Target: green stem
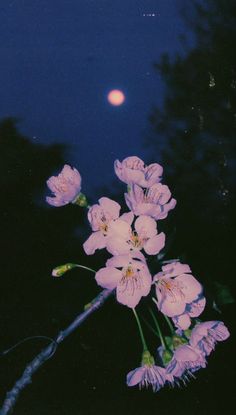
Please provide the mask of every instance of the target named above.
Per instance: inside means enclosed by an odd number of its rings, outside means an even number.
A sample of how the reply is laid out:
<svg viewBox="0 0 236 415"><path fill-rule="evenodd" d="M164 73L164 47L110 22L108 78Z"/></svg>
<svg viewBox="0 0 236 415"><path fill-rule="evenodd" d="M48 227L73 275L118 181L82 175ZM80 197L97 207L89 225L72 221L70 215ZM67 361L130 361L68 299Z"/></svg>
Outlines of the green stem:
<svg viewBox="0 0 236 415"><path fill-rule="evenodd" d="M148 328L159 338L159 334L157 332L151 325L150 323L149 325L149 323L143 316L142 319Z"/></svg>
<svg viewBox="0 0 236 415"><path fill-rule="evenodd" d="M88 267L77 264L76 263L76 267L88 270L94 273L98 272L96 271L95 270Z"/></svg>
<svg viewBox="0 0 236 415"><path fill-rule="evenodd" d="M143 351L147 351L148 349L144 336L140 321L136 311L134 307L133 309L132 309L138 326L139 332L143 347Z"/></svg>
<svg viewBox="0 0 236 415"><path fill-rule="evenodd" d="M169 318L164 313L163 315L170 329L171 333L171 334L175 334L175 331L173 327Z"/></svg>
<svg viewBox="0 0 236 415"><path fill-rule="evenodd" d="M164 349L168 349L166 342L163 336L158 322L152 310L151 309L150 307L149 310L149 311L152 317L158 333L161 341L161 343Z"/></svg>

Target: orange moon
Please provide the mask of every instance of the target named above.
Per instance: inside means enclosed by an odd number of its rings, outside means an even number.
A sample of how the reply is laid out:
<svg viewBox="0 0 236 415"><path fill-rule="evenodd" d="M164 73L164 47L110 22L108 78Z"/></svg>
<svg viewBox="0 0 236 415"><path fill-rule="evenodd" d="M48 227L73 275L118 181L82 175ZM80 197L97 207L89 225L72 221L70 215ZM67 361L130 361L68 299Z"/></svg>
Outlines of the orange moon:
<svg viewBox="0 0 236 415"><path fill-rule="evenodd" d="M117 89L113 89L115 90L112 90L108 93L107 98L109 103L114 106L119 106L123 104L125 100L125 96L123 92Z"/></svg>

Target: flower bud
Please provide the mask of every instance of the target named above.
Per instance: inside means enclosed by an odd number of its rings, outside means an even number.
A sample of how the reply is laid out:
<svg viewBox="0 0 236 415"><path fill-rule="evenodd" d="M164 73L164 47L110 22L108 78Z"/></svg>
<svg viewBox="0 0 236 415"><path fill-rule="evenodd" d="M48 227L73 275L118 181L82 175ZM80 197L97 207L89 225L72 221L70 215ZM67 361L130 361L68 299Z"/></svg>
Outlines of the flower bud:
<svg viewBox="0 0 236 415"><path fill-rule="evenodd" d="M53 269L52 274L52 276L56 277L60 277L65 273L70 270L76 267L77 265L72 263L69 263L65 264L58 266L57 267Z"/></svg>
<svg viewBox="0 0 236 415"><path fill-rule="evenodd" d="M185 338L178 335L174 335L173 338L172 343L173 341L173 346L175 349L184 344L188 343L187 339L185 339Z"/></svg>
<svg viewBox="0 0 236 415"><path fill-rule="evenodd" d="M162 358L162 359L164 366L168 364L171 361L173 354L171 351L172 350L166 349L164 351L163 349Z"/></svg>
<svg viewBox="0 0 236 415"><path fill-rule="evenodd" d="M142 360L141 364L143 365L147 365L150 366L155 364L155 361L153 357L148 350L145 350L142 355Z"/></svg>
<svg viewBox="0 0 236 415"><path fill-rule="evenodd" d="M88 207L88 204L86 196L82 193L79 193L77 197L74 199L72 203L77 205L81 207Z"/></svg>

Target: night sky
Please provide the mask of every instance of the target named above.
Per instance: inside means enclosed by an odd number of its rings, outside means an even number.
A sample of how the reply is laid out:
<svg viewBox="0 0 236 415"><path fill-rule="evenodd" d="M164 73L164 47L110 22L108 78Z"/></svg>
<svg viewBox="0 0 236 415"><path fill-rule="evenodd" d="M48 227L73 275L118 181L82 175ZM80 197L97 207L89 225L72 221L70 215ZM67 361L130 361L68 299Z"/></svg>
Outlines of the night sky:
<svg viewBox="0 0 236 415"><path fill-rule="evenodd" d="M83 190L90 193L93 189L114 180L113 163L115 159L134 155L158 161L160 154L151 155L144 147L144 138L150 131L148 116L153 106L162 104L164 84L159 74L153 69L153 63L158 61L164 52L174 57L178 53L183 54L193 43L193 35L186 29L180 10L189 2L181 0L121 0L117 1L97 0L59 0L55 1L41 0L3 0L0 7L1 17L0 33L1 43L1 64L0 68L1 84L0 117L12 116L19 118L19 129L34 142L47 144L55 142L67 144L66 161L78 167L83 177ZM125 103L119 107L112 107L107 101L107 92L116 88L122 90L126 97ZM179 36L185 34L186 42L181 42Z"/></svg>
<svg viewBox="0 0 236 415"><path fill-rule="evenodd" d="M92 275L76 268L62 278L51 278L52 268L67 262L79 263L97 270L104 266L108 253L104 250L91 256L86 256L81 246L91 232L87 219L87 212L74 204L55 209L46 203L46 180L66 163L76 167L82 175L82 192L87 195L90 204L96 203L98 197L106 196L116 199L122 206L125 187L115 176L113 166L114 160L136 155L148 163L159 162L164 166L164 183L169 186L178 204L165 220L158 222L158 231L166 232L167 240L164 259L178 258L190 265L194 276L203 284L207 302L202 320L223 320L230 330L230 339L218 346L210 358L207 369L200 371L188 387L164 388L156 394L126 387L125 375L139 363L141 350L136 324L129 309L121 306L112 298L62 344L53 357L37 373L21 395L13 413L17 415L157 415L231 415L235 406L235 300L231 292L235 285L234 214L236 200L233 193L233 146L236 115L236 71L232 45L236 43L235 17L230 6L234 0L110 0L0 0L0 81L0 193L3 197L0 206L1 230L0 353L0 403L22 373L26 365L47 343L47 339L32 338L3 356L2 352L25 338L42 335L55 338L100 291ZM114 89L122 90L126 98L122 105L115 107L108 103L107 94ZM191 15L191 8L202 3L208 6L209 35L204 38L204 12L198 7ZM161 263L152 257L149 265L153 276L160 269ZM154 354L157 346L156 337L144 327ZM145 298L138 311L145 315ZM163 54L169 55L170 63L162 60ZM160 320L166 334L165 321Z"/></svg>

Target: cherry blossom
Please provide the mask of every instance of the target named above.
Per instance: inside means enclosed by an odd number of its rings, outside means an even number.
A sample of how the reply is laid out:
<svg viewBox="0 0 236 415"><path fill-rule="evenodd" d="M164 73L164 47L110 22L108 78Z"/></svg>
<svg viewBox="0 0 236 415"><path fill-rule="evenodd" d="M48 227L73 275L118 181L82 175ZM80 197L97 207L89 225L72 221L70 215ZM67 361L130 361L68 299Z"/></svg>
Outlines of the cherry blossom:
<svg viewBox="0 0 236 415"><path fill-rule="evenodd" d="M199 349L204 355L208 356L215 347L215 344L219 341L223 341L227 339L230 335L229 331L222 321L208 321L206 322L200 323L195 326L191 333L190 342L191 346Z"/></svg>
<svg viewBox="0 0 236 415"><path fill-rule="evenodd" d="M165 237L164 233L157 234L157 226L156 221L148 216L142 215L135 220L134 226L134 230L132 230L131 225L122 219L118 219L111 224L109 230L107 242L107 250L113 255L128 254L126 253L139 251L143 249L148 255L156 255L164 247L165 243Z"/></svg>
<svg viewBox="0 0 236 415"><path fill-rule="evenodd" d="M183 314L173 317L172 318L173 321L176 327L180 329L185 330L189 328L191 324L191 318L196 317L197 317L202 313L204 309L206 304L206 300L205 297L201 296L196 300L189 304L186 304L185 310Z"/></svg>
<svg viewBox="0 0 236 415"><path fill-rule="evenodd" d="M171 198L171 193L168 186L164 185L160 183L156 183L147 189L143 189L136 184L129 186L128 192L124 194L127 205L132 212L136 215L147 215L152 217L157 220L163 219L167 217L169 210L173 209L176 205L176 200L173 198Z"/></svg>
<svg viewBox="0 0 236 415"><path fill-rule="evenodd" d="M98 284L104 288L111 289L111 290L116 288L116 295L117 301L131 308L136 307L142 296L147 296L150 292L152 280L151 275L144 260L140 260L141 257L138 253L135 257L131 257L131 255L120 255L110 258L106 263L106 267L102 268L96 273L95 278Z"/></svg>
<svg viewBox="0 0 236 415"><path fill-rule="evenodd" d="M197 371L201 368L205 368L207 363L205 358L203 354L196 348L194 348L189 345L180 345L175 351L172 359L166 367L166 372L180 379L183 375Z"/></svg>
<svg viewBox="0 0 236 415"><path fill-rule="evenodd" d="M51 176L47 181L47 185L51 191L54 195L54 197L46 197L47 202L51 205L57 207L63 206L71 202L74 202L76 198L79 194L81 189L81 176L76 168L72 168L68 165L65 165L62 170L58 176Z"/></svg>
<svg viewBox="0 0 236 415"><path fill-rule="evenodd" d="M129 372L127 376L127 385L130 386L134 386L138 384L139 384L140 388L146 387L147 388L150 384L154 392L156 392L165 384L166 380L166 370L163 368L159 366L153 365L145 365L140 367L139 367Z"/></svg>
<svg viewBox="0 0 236 415"><path fill-rule="evenodd" d="M111 223L119 217L120 209L120 205L116 202L106 197L99 198L99 203L94 205L89 208L88 215L88 219L92 228L93 232L86 241L83 245L83 247L87 255L95 254L94 253L96 249L101 249L106 247L107 240L107 236ZM129 213L123 214L121 217L123 221L127 221L128 223L132 223L133 219L133 215L130 211Z"/></svg>
<svg viewBox="0 0 236 415"><path fill-rule="evenodd" d="M153 391L153 392L157 392L167 382L173 383L174 379L172 375L167 373L165 368L156 365L153 357L147 349L143 353L141 366L129 372L127 376L127 385L132 386L139 385L140 388L151 386Z"/></svg>
<svg viewBox="0 0 236 415"><path fill-rule="evenodd" d="M202 293L202 285L190 274L191 270L187 264L182 264L179 262L173 262L162 267L162 271L154 276L154 280L156 284L157 306L161 312L169 317L173 317L180 316L185 314L189 316L196 311L197 307L195 302L199 299ZM189 327L185 323L183 320L184 329ZM200 307L202 312L202 307L204 302L198 306ZM182 329L181 321L178 322Z"/></svg>
<svg viewBox="0 0 236 415"><path fill-rule="evenodd" d="M151 186L155 183L157 183L161 180L161 176L163 171L163 169L159 164L155 163L149 165L145 167L144 163L141 159L136 156L126 157L121 163L118 159L114 162L114 166L115 172L119 179L129 185L134 183L146 188Z"/></svg>

